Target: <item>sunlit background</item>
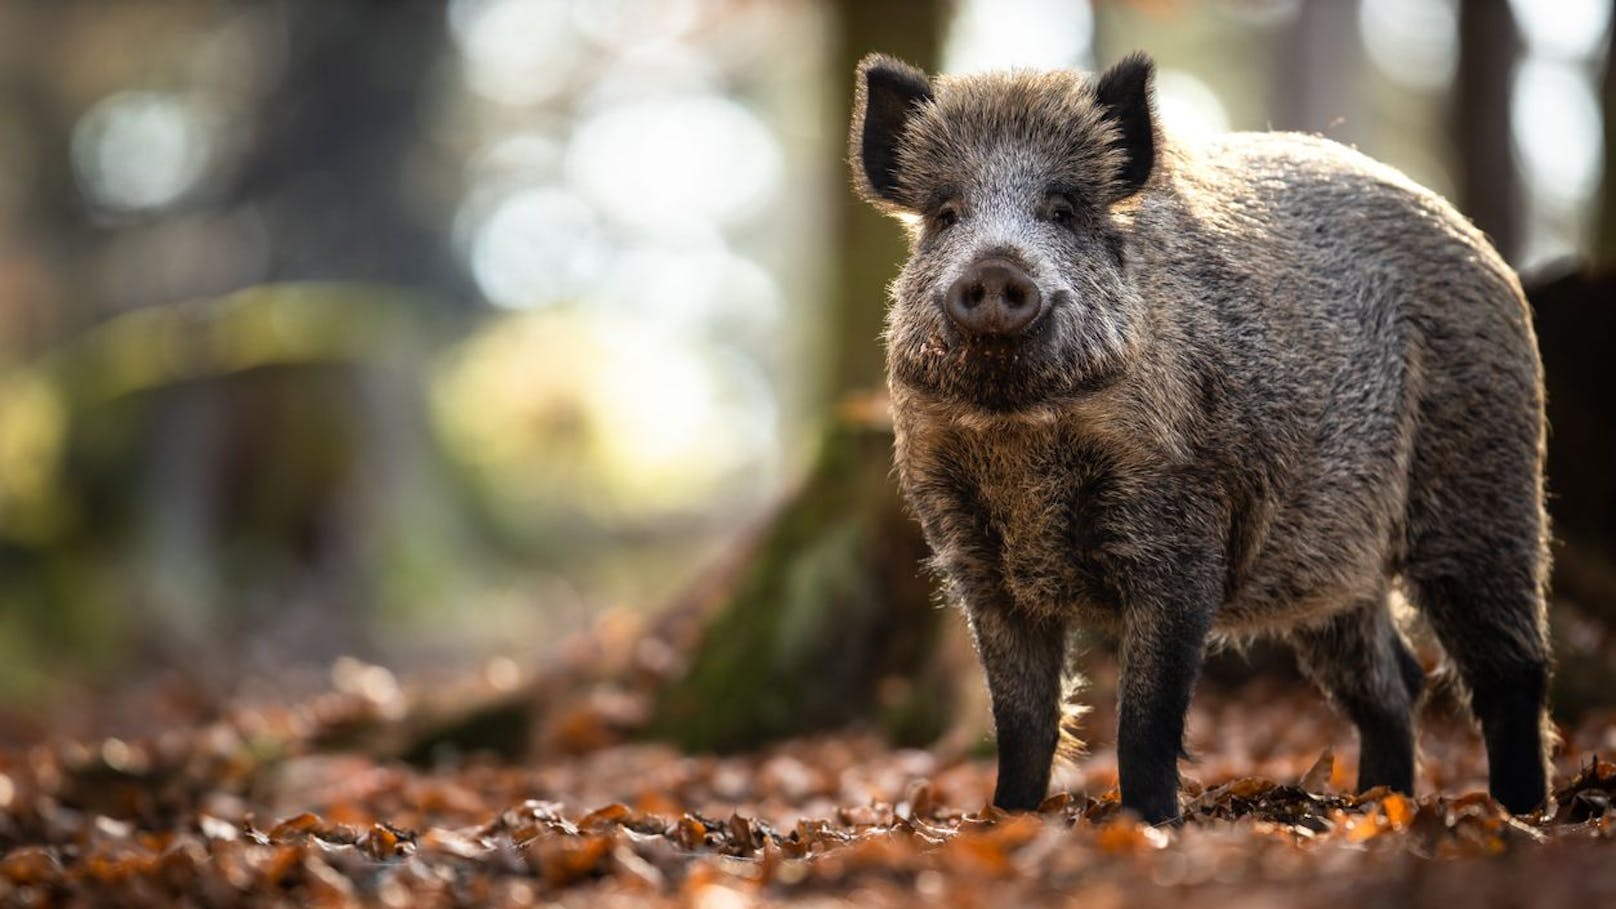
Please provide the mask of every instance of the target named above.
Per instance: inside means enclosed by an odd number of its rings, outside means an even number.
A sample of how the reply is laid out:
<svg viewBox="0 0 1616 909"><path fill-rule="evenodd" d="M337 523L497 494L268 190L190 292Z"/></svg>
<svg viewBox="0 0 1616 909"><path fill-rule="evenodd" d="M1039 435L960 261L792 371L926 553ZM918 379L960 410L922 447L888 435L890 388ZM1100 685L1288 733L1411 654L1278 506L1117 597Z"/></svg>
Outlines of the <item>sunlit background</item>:
<svg viewBox="0 0 1616 909"><path fill-rule="evenodd" d="M849 383L825 365L876 337L838 327L833 297L844 260L846 62L871 49L845 23L848 4L799 0L471 0L401 3L0 1L0 703L37 705L67 679L107 679L144 664L261 668L349 653L420 662L535 653L606 607L653 608L670 600L801 475L823 417ZM1519 0L1472 18L1491 70L1462 73L1464 20L1458 0L1117 0L965 0L937 7L936 58L948 73L1007 66L1101 66L1138 47L1159 59L1158 104L1170 132L1297 127L1353 144L1466 206L1524 271L1589 250L1604 151L1600 93L1612 7L1606 0ZM1464 89L1492 81L1496 103L1463 106Z"/></svg>

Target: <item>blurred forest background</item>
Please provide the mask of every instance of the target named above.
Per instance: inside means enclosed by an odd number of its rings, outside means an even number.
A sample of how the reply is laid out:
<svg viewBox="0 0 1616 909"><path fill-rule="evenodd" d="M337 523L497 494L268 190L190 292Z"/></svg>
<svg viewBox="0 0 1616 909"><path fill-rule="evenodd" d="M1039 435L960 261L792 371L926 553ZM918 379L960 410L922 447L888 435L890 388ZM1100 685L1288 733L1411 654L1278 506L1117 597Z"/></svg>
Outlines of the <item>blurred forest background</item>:
<svg viewBox="0 0 1616 909"><path fill-rule="evenodd" d="M1159 105L1170 131L1300 128L1353 144L1455 200L1546 296L1537 301L1555 408L1555 503L1570 646L1609 660L1616 609L1611 346L1616 228L1610 0L965 0L929 3L844 0L455 0L448 2L0 0L0 711L41 712L67 692L174 665L220 684L351 655L412 667L530 658L606 609L662 607L767 523L772 510L813 471L841 402L879 386L882 288L902 255L899 232L852 199L842 158L853 61L877 49L948 73L1012 65L1099 67L1138 47L1157 56Z"/></svg>

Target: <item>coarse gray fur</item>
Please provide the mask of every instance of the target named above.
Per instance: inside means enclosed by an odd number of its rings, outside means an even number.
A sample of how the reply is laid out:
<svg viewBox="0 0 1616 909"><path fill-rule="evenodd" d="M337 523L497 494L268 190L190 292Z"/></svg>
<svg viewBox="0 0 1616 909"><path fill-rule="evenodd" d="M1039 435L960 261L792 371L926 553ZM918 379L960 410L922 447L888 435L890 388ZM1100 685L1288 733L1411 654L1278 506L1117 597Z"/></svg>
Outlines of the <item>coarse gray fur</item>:
<svg viewBox="0 0 1616 909"><path fill-rule="evenodd" d="M1153 112L1150 59L1136 54L1102 75L1019 71L936 78L877 54L859 67L851 141L857 190L908 226L912 255L893 284L885 334L900 486L925 530L948 596L967 613L989 683L1001 752L996 805L1026 810L1044 797L1056 740L1068 633L1080 623L1118 633L1122 669L1118 739L1123 804L1155 822L1175 817L1184 713L1207 640L1264 633L1289 636L1305 667L1360 730L1360 785L1413 786L1412 713L1423 678L1388 615L1388 593L1397 585L1426 616L1466 685L1488 745L1492 794L1515 812L1543 803L1547 776L1545 583L1548 563L1542 475L1544 436L1541 372L1530 316L1516 276L1481 234L1447 202L1393 169L1329 140L1303 134L1245 133L1190 140L1164 134ZM944 297L988 257L1023 269L1043 301L1038 321L1015 337L975 336L945 313Z"/></svg>

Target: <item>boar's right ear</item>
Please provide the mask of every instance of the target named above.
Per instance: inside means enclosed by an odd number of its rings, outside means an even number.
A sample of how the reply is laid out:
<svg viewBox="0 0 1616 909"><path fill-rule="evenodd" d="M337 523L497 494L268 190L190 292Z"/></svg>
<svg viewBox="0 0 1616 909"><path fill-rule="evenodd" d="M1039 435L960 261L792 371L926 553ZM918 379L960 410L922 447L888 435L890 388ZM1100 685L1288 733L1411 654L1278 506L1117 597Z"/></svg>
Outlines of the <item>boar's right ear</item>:
<svg viewBox="0 0 1616 909"><path fill-rule="evenodd" d="M1116 178L1122 183L1120 197L1124 198L1144 187L1154 167L1157 143L1152 97L1154 64L1150 56L1136 51L1114 65L1101 75L1096 86L1097 100L1116 129L1114 145L1125 157Z"/></svg>
<svg viewBox="0 0 1616 909"><path fill-rule="evenodd" d="M879 54L873 54L864 58L858 66L850 134L850 150L858 189L867 200L878 205L902 207L898 192L898 143L905 125L918 107L932 98L932 87L926 75L918 69L894 58Z"/></svg>

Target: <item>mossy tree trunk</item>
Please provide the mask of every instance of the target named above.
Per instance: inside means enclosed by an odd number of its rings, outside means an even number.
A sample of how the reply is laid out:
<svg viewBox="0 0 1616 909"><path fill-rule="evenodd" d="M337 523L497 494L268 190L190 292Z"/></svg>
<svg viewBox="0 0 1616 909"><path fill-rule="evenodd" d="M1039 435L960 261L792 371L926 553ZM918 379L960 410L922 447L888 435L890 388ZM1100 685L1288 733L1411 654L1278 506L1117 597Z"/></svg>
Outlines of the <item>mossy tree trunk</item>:
<svg viewBox="0 0 1616 909"><path fill-rule="evenodd" d="M864 719L877 719L898 741L923 742L941 733L950 691L937 642L944 623L921 565L926 548L915 523L903 508L892 475L890 424L871 392L884 384L880 334L885 306L884 288L905 254L900 230L853 197L846 172L838 168L826 190L842 200L836 213L834 298L829 306L827 399L836 403L862 399L867 407L845 407L825 428L816 462L802 486L778 511L717 605L683 676L661 693L651 731L691 749L739 749L767 740ZM851 80L857 61L872 50L894 54L924 67L935 68L945 6L936 2L892 3L836 2L840 40L832 55L833 77L847 83L829 129L832 155L843 157L842 129L850 114Z"/></svg>
<svg viewBox="0 0 1616 909"><path fill-rule="evenodd" d="M843 418L827 432L817 464L797 494L785 504L755 544L708 623L684 677L662 692L653 731L693 750L731 750L864 717L876 717L896 740L920 744L940 734L947 705L933 656L940 621L920 566L925 546L894 490L890 470L891 433L879 423Z"/></svg>

